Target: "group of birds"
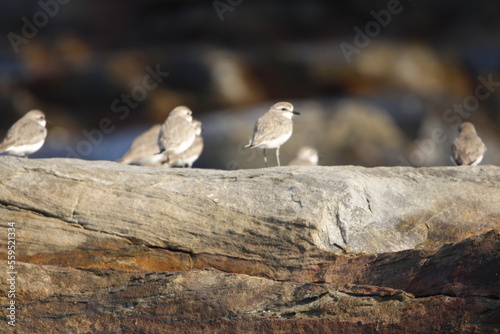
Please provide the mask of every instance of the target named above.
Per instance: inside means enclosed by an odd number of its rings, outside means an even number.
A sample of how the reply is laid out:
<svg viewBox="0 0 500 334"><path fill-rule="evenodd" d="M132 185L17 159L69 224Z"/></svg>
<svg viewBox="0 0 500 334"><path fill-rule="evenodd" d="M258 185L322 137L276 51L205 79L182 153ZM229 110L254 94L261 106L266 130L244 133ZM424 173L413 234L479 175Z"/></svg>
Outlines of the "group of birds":
<svg viewBox="0 0 500 334"><path fill-rule="evenodd" d="M191 110L184 106L180 106L171 111L163 125L157 124L136 138L128 152L118 161L127 164L157 166L180 167L186 166L191 167L201 154L203 149L203 139L201 135L201 121L193 120ZM279 102L272 106L269 111L260 118L255 125L253 136L246 148L262 148L266 167L268 166L266 150L276 148L276 154L278 165L280 165L279 154L279 147L291 137L293 130L292 116L301 114L293 110L293 105L287 102ZM298 157L291 163L301 165L317 165L318 161L317 151L312 148L306 147L300 151ZM195 128L195 135L192 133Z"/></svg>
<svg viewBox="0 0 500 334"><path fill-rule="evenodd" d="M201 121L193 119L191 110L187 107L183 106L179 106L172 110L163 124L156 124L136 138L133 142L130 148L118 162L125 164L148 166L183 167L187 166L191 167L201 154L203 150L204 143L201 134Z"/></svg>
<svg viewBox="0 0 500 334"><path fill-rule="evenodd" d="M204 146L201 134L201 121L193 119L191 110L185 106L179 106L172 110L163 124L155 125L137 137L123 157L118 160L120 163L147 166L184 167L191 167L201 154ZM266 149L276 149L276 160L280 167L279 148L291 137L293 130L292 116L301 114L293 109L293 104L286 102L280 102L275 104L262 116L258 119L254 127L253 135L246 148L262 148L266 167L268 167ZM38 151L43 145L47 134L45 114L39 110L32 110L27 113L9 128L5 138L0 144L0 153L6 153L11 155L25 157ZM476 132L474 125L469 122L463 122L459 128L459 136L453 141L451 149L451 160L457 165L476 165L481 162L487 149L483 142ZM298 152L297 156L289 165L313 166L318 164L318 152L312 147L303 147Z"/></svg>

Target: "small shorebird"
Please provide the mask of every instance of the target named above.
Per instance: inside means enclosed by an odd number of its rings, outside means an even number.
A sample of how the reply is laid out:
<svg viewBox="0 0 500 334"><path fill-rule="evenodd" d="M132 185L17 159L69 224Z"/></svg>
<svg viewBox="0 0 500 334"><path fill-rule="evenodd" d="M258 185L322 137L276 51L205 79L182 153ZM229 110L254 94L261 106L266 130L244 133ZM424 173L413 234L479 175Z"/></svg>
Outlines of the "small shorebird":
<svg viewBox="0 0 500 334"><path fill-rule="evenodd" d="M278 166L280 166L279 153L279 148L291 137L293 130L293 124L292 119L293 115L300 115L300 113L293 110L293 104L286 102L280 102L273 105L268 112L258 119L255 125L253 136L249 143L245 148L262 148L266 167L268 167L267 159L265 150L268 149L276 148L276 155Z"/></svg>
<svg viewBox="0 0 500 334"><path fill-rule="evenodd" d="M202 126L201 121L197 120L193 120L193 125L195 129L196 135L195 141L193 143L182 155L175 155L169 156L169 163L168 163L170 167L183 167L187 164L190 169L194 162L198 159L202 152L204 147L204 143L201 134L202 130Z"/></svg>
<svg viewBox="0 0 500 334"><path fill-rule="evenodd" d="M45 114L39 110L31 110L11 126L7 133L6 137L0 145L0 153L5 153L16 156L25 157L39 150L43 145L47 134Z"/></svg>
<svg viewBox="0 0 500 334"><path fill-rule="evenodd" d="M161 162L163 156L157 152L159 152L158 140L161 124L156 124L149 129L138 136L133 142L129 150L117 161L124 164L148 166L156 165Z"/></svg>
<svg viewBox="0 0 500 334"><path fill-rule="evenodd" d="M182 161L183 157L182 154L192 145L196 137L196 131L192 121L192 111L188 108L184 106L180 106L173 109L169 114L166 120L161 127L158 139L158 144L160 149L160 153L167 159L167 164L169 161L169 156L176 155L180 155Z"/></svg>
<svg viewBox="0 0 500 334"><path fill-rule="evenodd" d="M308 146L305 146L300 148L297 154L297 157L291 161L288 165L289 166L316 166L318 165L318 161L319 159L317 150L313 148Z"/></svg>
<svg viewBox="0 0 500 334"><path fill-rule="evenodd" d="M463 122L459 128L459 136L453 141L451 149L451 160L457 165L470 165L474 166L479 164L482 160L485 152L487 150L485 145L481 139L477 134L474 125L469 122Z"/></svg>

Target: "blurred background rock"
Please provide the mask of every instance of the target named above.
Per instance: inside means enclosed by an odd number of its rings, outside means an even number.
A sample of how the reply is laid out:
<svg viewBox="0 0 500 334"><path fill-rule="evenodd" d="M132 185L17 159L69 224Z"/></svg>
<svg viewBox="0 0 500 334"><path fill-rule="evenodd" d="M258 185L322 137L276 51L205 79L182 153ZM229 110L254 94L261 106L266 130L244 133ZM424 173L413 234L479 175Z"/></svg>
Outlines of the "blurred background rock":
<svg viewBox="0 0 500 334"><path fill-rule="evenodd" d="M5 2L0 5L0 30L4 38L0 39L0 137L23 114L34 107L44 110L51 121L47 143L34 157L54 157L77 156L83 159L115 160L125 153L135 136L155 123L161 123L173 107L182 104L189 106L204 125L205 150L195 167L228 169L263 167L262 152L242 149L251 137L255 120L278 100L290 100L302 114L294 119L295 133L281 149L282 164L287 164L302 145L309 145L319 149L320 165L412 165L419 166L450 165L449 149L460 121L473 121L488 148L483 164L500 164L500 86L464 116L452 111L455 104L470 102L482 78L500 82L500 2L493 0L462 2L442 0L430 2L400 1L400 13L392 15L384 28L373 17L396 1L342 2L297 0L283 4L265 1L196 1L124 0L96 1L41 0L36 2ZM148 72L147 67L170 73L155 89L149 90L142 101L131 101L127 115L115 111L113 103L140 86ZM347 58L341 47L343 42L355 47L357 32L376 25L365 44ZM105 132L102 128L103 118L107 123ZM267 156L274 162L274 151Z"/></svg>

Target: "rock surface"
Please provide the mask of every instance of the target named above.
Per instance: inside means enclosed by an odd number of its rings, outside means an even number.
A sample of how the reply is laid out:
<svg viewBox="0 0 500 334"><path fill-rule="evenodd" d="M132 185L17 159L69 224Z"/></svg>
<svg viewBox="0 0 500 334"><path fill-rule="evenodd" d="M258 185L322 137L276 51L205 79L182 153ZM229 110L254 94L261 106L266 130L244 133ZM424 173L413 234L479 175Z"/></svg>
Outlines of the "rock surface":
<svg viewBox="0 0 500 334"><path fill-rule="evenodd" d="M109 270L83 270L26 264L19 265L19 284L30 288L18 296L24 302L18 313L20 332L29 333L114 333L121 328L126 332L159 333L328 333L376 332L393 333L412 332L416 329L428 329L435 332L471 332L482 327L484 320L498 305L496 300L477 296L453 297L443 295L419 298L400 290L369 286L335 286L327 284L280 282L243 275L230 274L212 270L195 270L173 273L131 273Z"/></svg>
<svg viewBox="0 0 500 334"><path fill-rule="evenodd" d="M17 332L111 332L122 331L183 333L188 332L280 332L285 333L382 331L388 333L413 332L494 332L500 330L500 228L500 168L492 166L453 168L431 168L291 167L231 171L174 169L170 170L121 165L116 163L58 159L36 160L0 157L0 224L5 235L9 222L16 222L17 298ZM5 319L8 287L2 279L0 302ZM7 257L7 239L0 238L0 258L4 264Z"/></svg>

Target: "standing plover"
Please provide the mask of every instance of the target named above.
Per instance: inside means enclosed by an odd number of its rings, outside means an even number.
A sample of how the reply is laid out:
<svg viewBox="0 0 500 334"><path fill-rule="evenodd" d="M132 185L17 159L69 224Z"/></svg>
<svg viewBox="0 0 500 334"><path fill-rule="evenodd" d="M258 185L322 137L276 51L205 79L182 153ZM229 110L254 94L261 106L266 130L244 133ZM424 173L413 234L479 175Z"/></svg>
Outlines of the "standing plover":
<svg viewBox="0 0 500 334"><path fill-rule="evenodd" d="M193 126L195 127L196 135L195 141L193 143L182 155L175 155L169 156L169 163L168 163L170 167L183 167L187 164L190 169L194 162L198 159L201 154L203 150L204 144L203 139L201 135L202 130L201 121L197 120L193 120Z"/></svg>
<svg viewBox="0 0 500 334"><path fill-rule="evenodd" d="M183 159L182 155L193 143L196 137L196 131L192 121L192 111L188 108L184 106L180 106L173 109L169 114L166 120L161 127L158 139L158 143L160 151L167 160L167 164L170 155L181 155L181 160Z"/></svg>
<svg viewBox="0 0 500 334"><path fill-rule="evenodd" d="M474 125L469 122L463 122L459 128L459 136L453 141L451 149L451 160L457 165L478 165L482 161L484 154L487 150L485 145L481 139L477 134Z"/></svg>
<svg viewBox="0 0 500 334"><path fill-rule="evenodd" d="M246 148L262 148L266 167L268 167L267 159L265 150L268 149L276 148L276 155L278 166L280 166L279 153L279 148L289 139L292 134L293 128L293 124L292 119L293 115L300 115L300 113L293 110L293 105L287 102L280 102L273 105L268 112L258 119L255 125L253 136Z"/></svg>
<svg viewBox="0 0 500 334"><path fill-rule="evenodd" d="M318 161L319 159L317 150L313 148L308 146L305 146L300 148L297 154L297 157L291 161L288 165L291 166L316 166L318 165Z"/></svg>
<svg viewBox="0 0 500 334"><path fill-rule="evenodd" d="M129 150L117 161L124 164L148 166L155 165L161 162L163 158L162 154L157 154L159 151L158 140L161 124L156 124L149 129L138 136L133 142Z"/></svg>
<svg viewBox="0 0 500 334"><path fill-rule="evenodd" d="M6 137L0 145L0 153L5 153L16 156L25 157L39 150L43 145L47 134L45 114L39 110L31 110L11 126L7 133Z"/></svg>

